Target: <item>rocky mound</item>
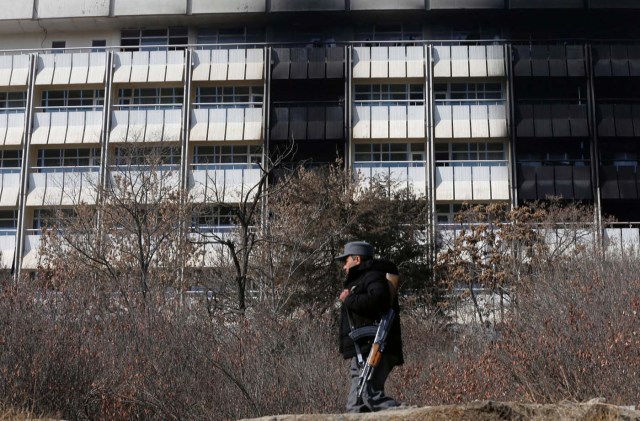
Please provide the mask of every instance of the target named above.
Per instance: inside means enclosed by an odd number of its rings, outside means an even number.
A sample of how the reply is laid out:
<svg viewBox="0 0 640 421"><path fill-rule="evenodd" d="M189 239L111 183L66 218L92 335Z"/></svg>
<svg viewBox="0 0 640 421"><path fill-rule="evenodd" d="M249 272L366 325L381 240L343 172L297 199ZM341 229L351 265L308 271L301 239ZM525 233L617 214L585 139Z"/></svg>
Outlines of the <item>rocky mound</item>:
<svg viewBox="0 0 640 421"><path fill-rule="evenodd" d="M253 419L263 421L340 421L371 420L394 421L406 420L417 421L471 420L476 421L511 420L524 421L529 420L544 421L568 420L605 421L621 420L628 421L640 421L640 412L633 407L624 407L607 404L600 399L596 399L583 403L576 403L566 402L555 404L526 404L510 402L480 401L464 405L450 405L392 410L370 414L314 414L269 416Z"/></svg>

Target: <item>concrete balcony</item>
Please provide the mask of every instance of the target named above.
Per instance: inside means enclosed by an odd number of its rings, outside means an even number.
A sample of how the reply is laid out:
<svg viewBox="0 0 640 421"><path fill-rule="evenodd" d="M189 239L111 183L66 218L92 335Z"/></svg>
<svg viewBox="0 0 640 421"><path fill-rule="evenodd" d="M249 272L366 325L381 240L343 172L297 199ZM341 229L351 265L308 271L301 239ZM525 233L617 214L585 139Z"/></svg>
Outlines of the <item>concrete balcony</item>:
<svg viewBox="0 0 640 421"><path fill-rule="evenodd" d="M319 46L317 47L294 47L290 48L284 47L272 49L272 59L273 63L272 74L272 79L305 79L344 78L345 72L344 66L345 62L345 51L344 47L340 47Z"/></svg>
<svg viewBox="0 0 640 421"><path fill-rule="evenodd" d="M504 100L497 101L493 100L479 100L477 101L437 101L434 112L435 137L440 139L467 138L504 138L508 137L507 126L507 112Z"/></svg>
<svg viewBox="0 0 640 421"><path fill-rule="evenodd" d="M517 168L517 179L518 197L520 201L535 200L543 200L550 196L560 196L565 199L580 200L591 200L593 197L590 167L586 165L529 165L518 163Z"/></svg>
<svg viewBox="0 0 640 421"><path fill-rule="evenodd" d="M352 55L353 75L353 79L384 78L425 78L425 63L424 46L354 46Z"/></svg>
<svg viewBox="0 0 640 421"><path fill-rule="evenodd" d="M506 161L451 161L448 166L435 166L435 179L436 201L472 201L505 200L510 199L509 182L509 173Z"/></svg>
<svg viewBox="0 0 640 421"><path fill-rule="evenodd" d="M264 76L264 48L248 48L238 47L228 48L222 45L218 46L211 45L211 49L201 49L193 51L192 60L193 69L192 80L196 81L259 80L263 80Z"/></svg>
<svg viewBox="0 0 640 421"><path fill-rule="evenodd" d="M178 82L183 82L185 66L185 51L180 50L172 51L161 50L159 51L127 51L114 53L114 68L113 83Z"/></svg>
<svg viewBox="0 0 640 421"><path fill-rule="evenodd" d="M91 84L104 84L106 74L107 52L84 52L79 50L77 51L54 53L42 53L37 56L36 85L71 85L78 84L82 85Z"/></svg>
<svg viewBox="0 0 640 421"><path fill-rule="evenodd" d="M199 202L221 202L236 203L246 199L252 197L252 192L259 181L262 174L261 170L256 164L192 164L188 177L188 186L192 200Z"/></svg>
<svg viewBox="0 0 640 421"><path fill-rule="evenodd" d="M621 102L616 104L609 103L596 105L597 119L597 127L598 135L604 137L636 137L640 136L640 103Z"/></svg>
<svg viewBox="0 0 640 421"><path fill-rule="evenodd" d="M12 266L15 253L16 241L16 229L5 229L0 231L0 269L10 269Z"/></svg>
<svg viewBox="0 0 640 421"><path fill-rule="evenodd" d="M389 183L391 190L396 191L407 189L418 196L422 196L426 195L426 167L425 162L357 162L353 164L354 177L367 185L371 180L377 180Z"/></svg>
<svg viewBox="0 0 640 421"><path fill-rule="evenodd" d="M97 193L99 186L99 178L98 167L37 167L34 173L29 174L29 183L26 206L57 206L66 205L71 206L83 203L92 204L96 204Z"/></svg>
<svg viewBox="0 0 640 421"><path fill-rule="evenodd" d="M573 104L557 102L519 102L515 108L515 113L516 135L519 137L589 137L588 116L587 104Z"/></svg>
<svg viewBox="0 0 640 421"><path fill-rule="evenodd" d="M58 111L42 111L34 113L33 128L31 139L31 144L35 145L58 144L100 144L102 136L103 110L90 107L85 109L79 108L67 109L61 109Z"/></svg>
<svg viewBox="0 0 640 421"><path fill-rule="evenodd" d="M191 117L190 141L227 141L250 140L262 140L263 135L262 112L261 104L252 105L243 103L235 104L230 104L219 104L222 108L205 108L204 103L202 108L198 108L191 111Z"/></svg>
<svg viewBox="0 0 640 421"><path fill-rule="evenodd" d="M586 74L586 63L584 45L570 45L566 44L546 45L535 45L527 44L525 45L513 45L514 68L514 75L520 77L584 77Z"/></svg>
<svg viewBox="0 0 640 421"><path fill-rule="evenodd" d="M182 137L182 113L181 104L175 105L137 106L123 106L112 112L112 120L109 140L111 143L122 142L164 142L179 141Z"/></svg>
<svg viewBox="0 0 640 421"><path fill-rule="evenodd" d="M407 101L397 101L399 102L381 104L376 102L362 102L355 105L353 111L353 139L394 139L425 138L425 109L424 105L412 105Z"/></svg>
<svg viewBox="0 0 640 421"><path fill-rule="evenodd" d="M438 78L465 77L506 77L506 63L504 46L500 45L437 45L433 47L433 77Z"/></svg>
<svg viewBox="0 0 640 421"><path fill-rule="evenodd" d="M630 227L626 228L622 227L610 227L604 229L604 236L605 246L610 252L636 256L640 255L640 229L636 227Z"/></svg>

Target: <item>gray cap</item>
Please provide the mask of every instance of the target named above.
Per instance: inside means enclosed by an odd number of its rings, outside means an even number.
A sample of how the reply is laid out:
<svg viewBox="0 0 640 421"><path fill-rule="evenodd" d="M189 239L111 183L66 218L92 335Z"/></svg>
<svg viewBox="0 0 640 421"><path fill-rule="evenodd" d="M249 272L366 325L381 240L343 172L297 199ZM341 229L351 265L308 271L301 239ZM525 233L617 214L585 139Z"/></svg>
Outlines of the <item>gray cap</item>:
<svg viewBox="0 0 640 421"><path fill-rule="evenodd" d="M355 241L353 242L349 242L345 244L343 253L335 258L335 260L346 260L347 257L355 255L362 256L366 256L373 257L374 253L374 249L372 245L367 242L363 241Z"/></svg>

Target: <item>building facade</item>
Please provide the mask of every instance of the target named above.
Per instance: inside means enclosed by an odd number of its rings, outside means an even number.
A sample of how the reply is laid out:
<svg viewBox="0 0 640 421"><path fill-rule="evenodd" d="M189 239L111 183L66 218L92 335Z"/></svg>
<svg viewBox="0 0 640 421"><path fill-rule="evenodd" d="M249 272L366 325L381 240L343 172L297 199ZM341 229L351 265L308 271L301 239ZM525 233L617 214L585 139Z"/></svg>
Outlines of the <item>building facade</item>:
<svg viewBox="0 0 640 421"><path fill-rule="evenodd" d="M293 139L297 153L287 159L321 166L341 158L356 177L388 176L431 200L433 221L444 230L463 203L507 202L512 206L553 196L594 205L599 215L613 215L621 224L603 227L607 240L622 245L640 243L640 28L640 2L632 0L285 0L66 0L28 0L18 3L0 0L0 247L3 267L36 269L40 229L52 205L66 207L94 200L91 187L108 181L124 163L125 145L163 146L160 162L175 174L175 183L207 202L211 179L225 180L228 203L238 199L232 193L257 181L259 164ZM219 214L221 226L229 219ZM137 163L129 155L126 165Z"/></svg>

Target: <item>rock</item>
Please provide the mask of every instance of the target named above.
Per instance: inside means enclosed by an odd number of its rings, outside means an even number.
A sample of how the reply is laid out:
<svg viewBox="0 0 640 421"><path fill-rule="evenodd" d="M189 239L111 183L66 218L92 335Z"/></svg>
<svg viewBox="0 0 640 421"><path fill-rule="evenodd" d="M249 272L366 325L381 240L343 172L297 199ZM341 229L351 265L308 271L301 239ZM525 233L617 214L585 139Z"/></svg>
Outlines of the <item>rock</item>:
<svg viewBox="0 0 640 421"><path fill-rule="evenodd" d="M416 421L442 421L457 420L480 421L506 420L523 421L581 420L588 421L612 421L616 420L633 421L640 421L640 412L632 406L617 406L604 403L604 399L598 398L582 403L563 402L556 404L527 404L514 402L480 401L474 402L464 405L448 405L392 410L368 414L312 414L267 416L254 419L253 421L362 421L368 420L395 421L407 420Z"/></svg>

